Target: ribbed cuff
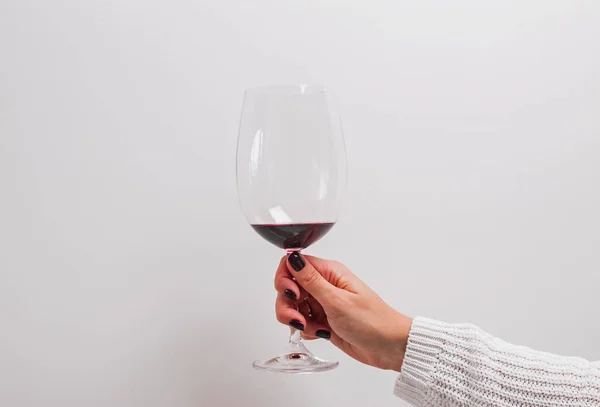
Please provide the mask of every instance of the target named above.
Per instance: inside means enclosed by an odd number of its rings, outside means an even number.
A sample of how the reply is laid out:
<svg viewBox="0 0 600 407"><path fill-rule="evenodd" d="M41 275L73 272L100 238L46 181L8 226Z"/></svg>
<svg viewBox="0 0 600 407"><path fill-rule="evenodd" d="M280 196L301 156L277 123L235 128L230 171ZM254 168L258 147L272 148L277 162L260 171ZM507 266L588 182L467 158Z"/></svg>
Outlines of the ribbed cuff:
<svg viewBox="0 0 600 407"><path fill-rule="evenodd" d="M401 371L395 385L394 394L400 398L417 407L426 405L427 397L437 365L439 355L446 342L447 335L451 325L422 317L418 317L413 320L408 340L407 347Z"/></svg>

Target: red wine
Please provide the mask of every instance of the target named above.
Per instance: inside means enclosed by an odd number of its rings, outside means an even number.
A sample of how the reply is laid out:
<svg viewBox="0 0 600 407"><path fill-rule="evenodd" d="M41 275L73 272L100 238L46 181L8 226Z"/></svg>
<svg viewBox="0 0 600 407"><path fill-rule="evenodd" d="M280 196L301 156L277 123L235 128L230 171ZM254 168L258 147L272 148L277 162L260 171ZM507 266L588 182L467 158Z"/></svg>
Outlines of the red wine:
<svg viewBox="0 0 600 407"><path fill-rule="evenodd" d="M331 229L335 223L299 223L295 224L273 224L259 225L255 224L251 225L254 230L266 240L278 247L288 250L300 250L309 246L325 235Z"/></svg>

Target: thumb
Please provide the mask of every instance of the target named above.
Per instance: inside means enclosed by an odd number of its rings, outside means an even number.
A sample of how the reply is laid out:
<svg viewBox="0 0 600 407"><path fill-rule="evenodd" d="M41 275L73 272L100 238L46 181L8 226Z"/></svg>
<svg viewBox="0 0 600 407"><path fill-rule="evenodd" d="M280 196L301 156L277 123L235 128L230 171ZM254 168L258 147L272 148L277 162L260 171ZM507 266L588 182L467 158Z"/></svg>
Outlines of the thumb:
<svg viewBox="0 0 600 407"><path fill-rule="evenodd" d="M288 255L287 262L288 269L299 285L315 298L320 304L326 303L331 296L332 291L335 287L329 283L313 265L309 262L307 258L298 252L293 252Z"/></svg>

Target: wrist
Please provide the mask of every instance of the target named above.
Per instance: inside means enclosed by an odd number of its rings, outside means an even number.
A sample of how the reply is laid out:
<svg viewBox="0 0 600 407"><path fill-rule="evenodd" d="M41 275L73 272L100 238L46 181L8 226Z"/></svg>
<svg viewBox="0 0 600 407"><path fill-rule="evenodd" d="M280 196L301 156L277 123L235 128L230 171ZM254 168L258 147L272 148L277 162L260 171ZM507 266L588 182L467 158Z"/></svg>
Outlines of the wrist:
<svg viewBox="0 0 600 407"><path fill-rule="evenodd" d="M389 328L387 336L388 347L386 351L387 355L387 369L400 372L404 359L408 342L408 339L412 324L413 319L398 312L394 311L394 315L390 317Z"/></svg>

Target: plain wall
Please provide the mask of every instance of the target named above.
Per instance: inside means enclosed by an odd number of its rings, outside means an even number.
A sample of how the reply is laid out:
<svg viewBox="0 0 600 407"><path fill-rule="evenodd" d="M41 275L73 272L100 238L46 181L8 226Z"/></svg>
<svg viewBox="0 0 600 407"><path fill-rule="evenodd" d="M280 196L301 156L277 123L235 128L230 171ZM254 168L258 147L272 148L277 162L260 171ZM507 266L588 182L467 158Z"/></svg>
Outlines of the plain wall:
<svg viewBox="0 0 600 407"><path fill-rule="evenodd" d="M600 360L600 255L600 1L492 1L207 0L0 0L0 406L402 406L392 393L395 374L357 364L325 342L310 344L315 352L341 360L338 370L308 377L255 373L250 362L279 352L288 330L274 321L272 275L282 253L259 238L246 223L237 205L234 168L237 128L244 88L264 84L322 83L335 92L344 125L349 159L349 185L341 221L310 253L343 261L394 306L407 314L475 324L507 340L551 352Z"/></svg>

